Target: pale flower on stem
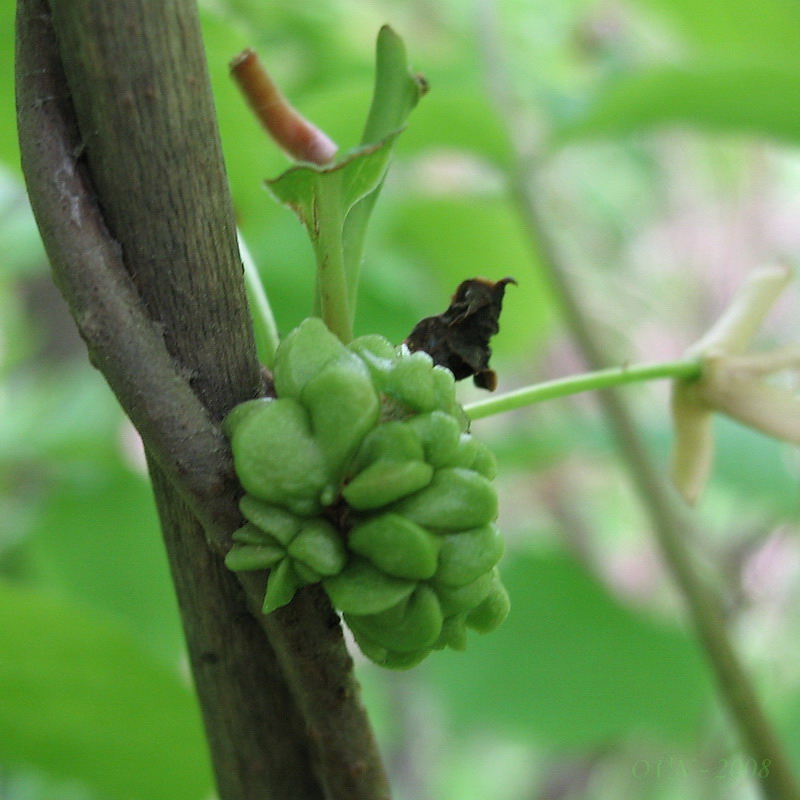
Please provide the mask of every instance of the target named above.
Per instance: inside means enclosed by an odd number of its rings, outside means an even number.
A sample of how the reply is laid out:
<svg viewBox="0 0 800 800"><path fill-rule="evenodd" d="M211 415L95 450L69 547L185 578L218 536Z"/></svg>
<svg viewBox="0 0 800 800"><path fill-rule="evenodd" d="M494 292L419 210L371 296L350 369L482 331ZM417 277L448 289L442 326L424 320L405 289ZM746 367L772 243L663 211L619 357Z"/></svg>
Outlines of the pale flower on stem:
<svg viewBox="0 0 800 800"><path fill-rule="evenodd" d="M711 468L713 453L713 413L721 412L748 426L785 441L800 445L800 396L785 388L767 382L764 378L778 371L800 368L800 345L793 345L758 354L747 353L746 349L774 303L791 280L791 272L785 268L774 267L755 270L735 295L726 311L701 339L689 349L686 356L698 358L701 368L699 377L673 381L672 409L675 438L672 461L672 476L675 484L688 503L695 503L706 482Z"/></svg>

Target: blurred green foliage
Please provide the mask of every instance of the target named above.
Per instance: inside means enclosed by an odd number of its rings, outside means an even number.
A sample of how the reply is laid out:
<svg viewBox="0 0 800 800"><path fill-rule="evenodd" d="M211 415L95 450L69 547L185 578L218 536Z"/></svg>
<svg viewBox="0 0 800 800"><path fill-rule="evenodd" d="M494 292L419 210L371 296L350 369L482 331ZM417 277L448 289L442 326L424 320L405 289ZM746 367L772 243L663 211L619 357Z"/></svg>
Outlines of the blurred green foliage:
<svg viewBox="0 0 800 800"><path fill-rule="evenodd" d="M793 99L800 84L800 8L791 0L700 4L682 0L503 2L475 7L452 0L386 2L221 0L201 5L210 68L236 211L284 333L310 312L314 255L297 220L268 197L261 182L286 168L286 160L266 139L228 77L228 60L245 46L257 48L290 99L344 148L357 144L369 104L374 36L385 21L404 35L412 62L432 84L401 138L367 243L355 333L379 332L399 342L421 317L442 311L456 285L466 277L515 277L494 352L502 390L579 367L566 344L541 263L541 242L532 242L504 181L515 157L488 78L504 60L528 147L542 160L541 184L550 231L615 359L673 357L700 333L742 271L762 258L796 259L800 244L779 226L795 212L800 166L793 149L800 135ZM13 121L13 2L0 0L0 568L0 796L5 800L205 798L211 789L207 759L183 661L179 624L137 441L85 354L51 285L21 184ZM365 690L401 798L537 797L565 770L573 777L562 797L750 798L753 786L634 779L631 764L676 754L711 760L736 748L727 720L718 712L701 653L681 624L673 591L654 558L647 531L592 404L579 401L475 425L499 453L508 550L503 569L514 607L505 628L459 654L442 654L409 674L385 675L363 666ZM798 742L800 693L782 665L798 660L797 549L792 540L798 519L796 454L729 423L720 423L718 471L700 515L713 534L703 545L706 558L723 566L735 629L789 739ZM648 444L663 462L668 436L665 395L657 389L630 389ZM771 332L778 338L797 334L797 321L784 313Z"/></svg>

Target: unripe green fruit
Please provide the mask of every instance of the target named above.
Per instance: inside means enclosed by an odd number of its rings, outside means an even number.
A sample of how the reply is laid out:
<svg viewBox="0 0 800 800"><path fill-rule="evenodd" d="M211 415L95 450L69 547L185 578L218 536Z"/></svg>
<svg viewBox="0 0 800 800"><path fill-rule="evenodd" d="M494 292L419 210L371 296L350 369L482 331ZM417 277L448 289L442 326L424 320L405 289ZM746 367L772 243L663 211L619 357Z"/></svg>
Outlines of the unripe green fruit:
<svg viewBox="0 0 800 800"><path fill-rule="evenodd" d="M436 582L432 583L440 602L443 614L446 618L456 614L469 611L481 603L489 594L493 586L493 577L491 573L485 573L471 583L458 587L453 587Z"/></svg>
<svg viewBox="0 0 800 800"><path fill-rule="evenodd" d="M351 629L355 639L362 653L375 663L385 668L399 670L406 670L415 666L427 657L431 651L427 649L405 653L390 650L374 642L367 636L357 629Z"/></svg>
<svg viewBox="0 0 800 800"><path fill-rule="evenodd" d="M368 614L378 613L395 605L414 591L416 584L411 581L386 575L364 558L355 557L339 574L323 581L323 586L336 608L345 613Z"/></svg>
<svg viewBox="0 0 800 800"><path fill-rule="evenodd" d="M461 530L481 526L494 520L497 515L497 495L490 482L473 471L460 468L446 468L436 471L430 484L422 490L397 502L392 510L425 527L444 530Z"/></svg>
<svg viewBox="0 0 800 800"><path fill-rule="evenodd" d="M452 416L441 411L435 411L427 414L420 414L410 418L402 424L415 433L421 443L424 453L424 459L436 469L447 466L456 466L453 462L459 447L461 432L459 424Z"/></svg>
<svg viewBox="0 0 800 800"><path fill-rule="evenodd" d="M299 399L303 389L308 381L315 376L331 361L341 356L346 350L337 337L329 331L320 318L308 318L284 338L277 349L274 376L275 389L278 396Z"/></svg>
<svg viewBox="0 0 800 800"><path fill-rule="evenodd" d="M462 652L466 650L468 641L467 637L466 614L462 613L453 615L444 620L441 633L436 643L435 648L440 649L447 647Z"/></svg>
<svg viewBox="0 0 800 800"><path fill-rule="evenodd" d="M242 513L256 528L268 533L286 547L300 529L302 523L301 518L278 506L266 503L250 495L244 495L239 502L239 507ZM233 538L241 542L236 533Z"/></svg>
<svg viewBox="0 0 800 800"><path fill-rule="evenodd" d="M362 357L366 355L376 357L384 360L390 362L396 359L397 355L397 351L395 347L382 336L375 334L369 334L355 339L347 345L348 349Z"/></svg>
<svg viewBox="0 0 800 800"><path fill-rule="evenodd" d="M451 371L439 365L433 367L432 373L434 386L435 402L434 409L442 411L454 417L461 428L462 432L466 432L469 427L469 419L463 409L457 402L455 398L455 380Z"/></svg>
<svg viewBox="0 0 800 800"><path fill-rule="evenodd" d="M358 355L362 360L368 369L376 387L379 391L383 392L397 356L396 349L385 338L375 335L368 335L355 340L348 345L348 349Z"/></svg>
<svg viewBox="0 0 800 800"><path fill-rule="evenodd" d="M481 442L476 442L477 446L477 450L470 468L482 475L489 480L493 480L497 475L497 461L493 452L485 445Z"/></svg>
<svg viewBox="0 0 800 800"><path fill-rule="evenodd" d="M296 574L290 559L284 558L277 566L270 571L263 606L263 612L267 614L287 604L292 598L302 582Z"/></svg>
<svg viewBox="0 0 800 800"><path fill-rule="evenodd" d="M490 591L486 598L468 613L466 619L466 624L473 629L481 633L487 633L496 629L507 617L510 609L510 601L507 591L498 578L495 578Z"/></svg>
<svg viewBox="0 0 800 800"><path fill-rule="evenodd" d="M357 474L369 465L379 460L388 461L426 461L422 443L414 428L410 426L408 422L389 421L375 427L364 439L351 465L350 470L352 474Z"/></svg>
<svg viewBox="0 0 800 800"><path fill-rule="evenodd" d="M377 461L369 466L356 476L342 491L342 495L351 507L360 510L368 510L380 508L418 491L430 483L434 475L433 467L421 461L396 462L392 461Z"/></svg>
<svg viewBox="0 0 800 800"><path fill-rule="evenodd" d="M385 378L384 389L387 394L396 399L406 406L418 412L429 412L435 408L437 398L432 369L433 363L431 357L426 353L419 351L395 360L390 371Z"/></svg>
<svg viewBox="0 0 800 800"><path fill-rule="evenodd" d="M434 365L427 354L393 346L380 336L365 336L344 347L318 319L309 319L288 335L278 348L273 379L278 398L245 402L233 410L223 423L230 440L236 469L246 493L239 504L247 523L237 531L225 564L234 570L269 569L264 608L266 614L289 602L301 585L320 583L350 626L363 653L382 666L405 670L437 648L465 648L468 626L483 632L497 626L508 611L508 601L494 569L504 547L496 528L497 496L490 482L496 471L494 456L468 433L468 419L456 400L453 373Z"/></svg>
<svg viewBox="0 0 800 800"><path fill-rule="evenodd" d="M440 605L435 593L428 586L420 585L411 595L392 607L380 613L369 615L348 614L344 617L351 628L365 634L374 642L385 647L391 651L410 652L431 648L440 636L443 619Z"/></svg>
<svg viewBox="0 0 800 800"><path fill-rule="evenodd" d="M240 403L236 406L227 414L222 423L222 427L223 431L228 438L232 438L234 432L243 422L248 417L252 414L258 412L271 399L262 397Z"/></svg>
<svg viewBox="0 0 800 800"><path fill-rule="evenodd" d="M489 571L498 563L504 552L504 542L496 525L488 524L480 527L443 536L439 557L439 564L435 576L438 582L454 587L463 586L470 583Z"/></svg>
<svg viewBox="0 0 800 800"><path fill-rule="evenodd" d="M470 434L465 433L461 435L452 460L452 466L471 470L478 452L478 443Z"/></svg>
<svg viewBox="0 0 800 800"><path fill-rule="evenodd" d="M257 499L292 509L313 507L328 478L326 467L316 440L312 436L308 415L301 405L292 399L263 400L238 421L232 431L231 444L238 476L246 491Z"/></svg>
<svg viewBox="0 0 800 800"><path fill-rule="evenodd" d="M367 369L362 361L355 355L345 351L343 356L329 363L317 374L306 382L301 395L303 404L309 411L313 433L325 460L329 473L337 483L341 478L347 463L361 443L365 435L376 425L380 412L380 402Z"/></svg>
<svg viewBox="0 0 800 800"><path fill-rule="evenodd" d="M491 481L496 476L497 466L495 457L484 444L468 434L462 434L452 460L452 466L470 469L482 475Z"/></svg>
<svg viewBox="0 0 800 800"><path fill-rule="evenodd" d="M432 577L437 568L438 538L406 518L395 514L383 514L371 518L355 527L348 536L348 545L350 549L368 559L383 572L399 577L419 580Z"/></svg>
<svg viewBox="0 0 800 800"><path fill-rule="evenodd" d="M311 568L318 576L330 576L335 575L343 569L347 560L347 556L344 544L338 533L331 524L321 519L317 518L306 521L301 529L288 546L288 553L293 558Z"/></svg>
<svg viewBox="0 0 800 800"><path fill-rule="evenodd" d="M272 567L284 557L284 549L274 542L265 541L262 533L262 539L261 543L245 542L231 549L226 556L225 563L228 568L234 571L241 571L267 569ZM249 532L245 532L244 537L236 537L240 542L248 537Z"/></svg>

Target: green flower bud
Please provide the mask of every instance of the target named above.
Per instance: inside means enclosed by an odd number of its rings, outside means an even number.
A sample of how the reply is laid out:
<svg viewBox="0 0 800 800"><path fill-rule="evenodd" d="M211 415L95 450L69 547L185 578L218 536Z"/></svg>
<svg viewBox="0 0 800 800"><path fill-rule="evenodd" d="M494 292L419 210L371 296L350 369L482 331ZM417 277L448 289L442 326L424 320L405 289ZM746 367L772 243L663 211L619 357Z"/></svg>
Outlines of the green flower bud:
<svg viewBox="0 0 800 800"><path fill-rule="evenodd" d="M471 583L458 587L452 587L436 582L432 583L440 602L445 618L464 612L469 611L481 603L489 594L494 584L494 579L492 573L486 573Z"/></svg>
<svg viewBox="0 0 800 800"><path fill-rule="evenodd" d="M392 511L403 515L425 527L447 530L461 530L481 526L494 520L497 515L497 495L491 483L476 472L460 468L446 468L436 471L430 484L420 491L399 501L392 507Z"/></svg>
<svg viewBox="0 0 800 800"><path fill-rule="evenodd" d="M328 364L317 374L308 380L302 392L302 401L310 413L313 432L327 464L329 473L339 481L348 462L368 432L377 424L380 413L380 401L364 363L356 356L346 352L345 356Z"/></svg>
<svg viewBox="0 0 800 800"><path fill-rule="evenodd" d="M415 432L423 446L425 460L435 468L454 466L453 461L458 450L461 434L461 430L456 419L441 411L435 411L427 414L420 414L406 420L403 424Z"/></svg>
<svg viewBox="0 0 800 800"><path fill-rule="evenodd" d="M245 490L257 499L291 508L294 500L299 500L302 507L313 506L322 489L329 480L322 456L316 442L312 436L308 416L302 407L292 399L262 400L259 405L237 420L231 439L231 444L236 471Z"/></svg>
<svg viewBox="0 0 800 800"><path fill-rule="evenodd" d="M342 491L342 495L351 507L360 510L367 510L379 508L416 492L429 484L434 475L433 467L421 461L396 462L383 460L374 463L358 474Z"/></svg>
<svg viewBox="0 0 800 800"><path fill-rule="evenodd" d="M390 513L373 517L353 528L348 537L348 545L350 549L368 559L383 572L402 578L417 579L430 578L437 569L438 538L404 517Z"/></svg>
<svg viewBox="0 0 800 800"><path fill-rule="evenodd" d="M302 562L313 570L320 576L330 576L339 573L345 565L347 558L344 544L340 536L333 526L324 520L318 518L307 521L288 546L288 554L298 562Z"/></svg>
<svg viewBox="0 0 800 800"><path fill-rule="evenodd" d="M296 574L290 559L284 558L269 574L263 606L263 612L267 614L289 603L300 586L302 582Z"/></svg>
<svg viewBox="0 0 800 800"><path fill-rule="evenodd" d="M495 578L490 591L486 598L466 615L466 624L473 629L482 633L487 633L496 629L506 618L510 609L510 601L507 591L499 579Z"/></svg>
<svg viewBox="0 0 800 800"><path fill-rule="evenodd" d="M350 628L365 634L369 639L391 651L412 652L431 648L440 636L443 619L439 602L434 591L424 585L419 585L411 595L392 607L380 613L367 615L353 614L346 614L345 619Z"/></svg>
<svg viewBox="0 0 800 800"><path fill-rule="evenodd" d="M273 376L277 396L299 399L302 391L308 381L317 374L331 361L339 357L345 352L345 348L336 336L330 332L322 320L317 318L308 318L286 336L281 342L277 350Z"/></svg>
<svg viewBox="0 0 800 800"><path fill-rule="evenodd" d="M443 536L438 568L435 575L437 581L450 586L462 586L472 582L485 573L490 572L504 554L504 540L495 525L488 524L480 527Z"/></svg>
<svg viewBox="0 0 800 800"><path fill-rule="evenodd" d="M286 547L301 528L301 518L278 506L266 503L250 495L244 495L239 502L239 506L242 513L251 523L259 529L268 533ZM234 534L234 539L237 539L237 534Z"/></svg>
<svg viewBox="0 0 800 800"><path fill-rule="evenodd" d="M354 558L339 574L322 580L323 587L336 608L345 613L371 614L380 612L395 605L410 594L416 586L414 582L386 575L366 560L361 558Z"/></svg>
<svg viewBox="0 0 800 800"><path fill-rule="evenodd" d="M403 355L393 362L392 370L386 377L384 388L386 393L410 408L422 412L428 412L434 410L436 403L436 394L432 369L433 365L431 356L421 350L407 355Z"/></svg>

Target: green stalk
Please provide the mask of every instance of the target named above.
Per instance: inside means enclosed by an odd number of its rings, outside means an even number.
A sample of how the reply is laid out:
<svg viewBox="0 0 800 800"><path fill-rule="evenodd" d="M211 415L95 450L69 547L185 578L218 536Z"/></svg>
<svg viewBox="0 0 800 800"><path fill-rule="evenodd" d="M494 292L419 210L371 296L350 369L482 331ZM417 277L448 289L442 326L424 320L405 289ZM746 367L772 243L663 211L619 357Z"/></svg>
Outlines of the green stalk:
<svg viewBox="0 0 800 800"><path fill-rule="evenodd" d="M635 365L611 368L553 380L519 389L499 396L467 405L464 409L470 419L474 420L516 409L547 400L631 383L667 378L678 379L693 379L699 377L702 369L701 363L695 359L687 359L651 364Z"/></svg>
<svg viewBox="0 0 800 800"><path fill-rule="evenodd" d="M320 312L323 320L331 331L336 334L343 343L348 344L353 338L352 320L349 309L348 290L344 261L342 232L344 219L344 212L341 187L338 181L318 181L317 206L314 217L318 229L312 239L317 261L317 287Z"/></svg>
<svg viewBox="0 0 800 800"><path fill-rule="evenodd" d="M272 309L253 258L241 234L237 232L239 248L244 270L245 286L252 316L257 352L260 361L270 369L274 366L275 355L280 339Z"/></svg>

